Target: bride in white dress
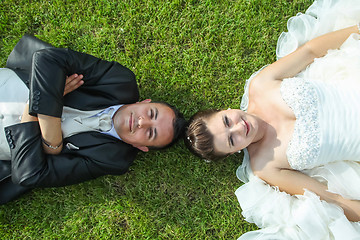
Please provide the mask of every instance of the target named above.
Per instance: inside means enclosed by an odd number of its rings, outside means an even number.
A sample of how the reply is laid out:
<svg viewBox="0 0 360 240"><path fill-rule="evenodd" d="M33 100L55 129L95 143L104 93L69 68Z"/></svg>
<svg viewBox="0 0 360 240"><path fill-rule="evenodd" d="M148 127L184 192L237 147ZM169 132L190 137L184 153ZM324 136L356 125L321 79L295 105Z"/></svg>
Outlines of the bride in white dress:
<svg viewBox="0 0 360 240"><path fill-rule="evenodd" d="M288 21L288 33L283 33L278 40L277 53L278 61L261 69L247 81L241 107L245 112L239 110L207 111L196 114L192 119L187 132L187 144L190 150L204 158L215 158L234 153L245 147L243 163L237 171L237 176L245 183L236 192L245 219L257 225L261 230L246 233L238 239L360 239L360 163L360 95L360 32L360 0L315 1L305 14L299 14Z"/></svg>

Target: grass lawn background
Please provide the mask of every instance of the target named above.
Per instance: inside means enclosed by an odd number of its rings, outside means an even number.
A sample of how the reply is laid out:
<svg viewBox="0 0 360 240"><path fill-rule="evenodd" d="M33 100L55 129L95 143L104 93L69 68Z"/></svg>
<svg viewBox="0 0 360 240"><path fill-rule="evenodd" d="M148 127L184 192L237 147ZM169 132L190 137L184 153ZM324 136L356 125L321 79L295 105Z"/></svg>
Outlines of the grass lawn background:
<svg viewBox="0 0 360 240"><path fill-rule="evenodd" d="M137 0L57 1L3 0L0 4L0 66L4 68L8 54L23 34L29 33L57 47L63 47L87 53L111 61L116 61L129 68L136 74L142 99L164 100L177 106L187 118L198 110L208 108L238 108L245 80L255 71L264 65L274 61L276 42L281 32L286 31L286 21L298 12L305 12L312 2L308 0L289 0L187 1L141 1ZM121 176L107 176L81 184L60 188L38 189L9 204L0 207L0 239L235 239L245 232L258 228L244 220L234 192L241 184L234 174L243 156L237 155L216 163L207 163L190 155L181 142L168 150L140 154L128 173Z"/></svg>

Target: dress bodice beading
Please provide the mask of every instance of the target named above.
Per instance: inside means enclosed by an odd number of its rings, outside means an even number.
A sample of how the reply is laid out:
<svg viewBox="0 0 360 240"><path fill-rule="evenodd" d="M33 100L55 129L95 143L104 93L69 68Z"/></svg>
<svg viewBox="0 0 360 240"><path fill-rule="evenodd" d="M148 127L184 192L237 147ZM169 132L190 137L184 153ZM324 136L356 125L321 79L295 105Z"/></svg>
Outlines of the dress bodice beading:
<svg viewBox="0 0 360 240"><path fill-rule="evenodd" d="M287 148L287 157L289 163L293 169L301 169L313 163L317 159L319 158L320 146L320 132L318 115L319 103L319 97L309 81L303 81L293 78L295 79L285 79L281 86L281 93L284 100L293 111L296 118L292 139Z"/></svg>
<svg viewBox="0 0 360 240"><path fill-rule="evenodd" d="M286 103L293 111L296 118L293 135L286 152L289 164L294 169L299 170L308 169L328 163L340 160L355 160L360 159L360 128L357 126L360 120L360 101L356 101L359 95L359 90L352 88L314 81L309 81L299 78L293 78L283 80L280 88L282 97Z"/></svg>

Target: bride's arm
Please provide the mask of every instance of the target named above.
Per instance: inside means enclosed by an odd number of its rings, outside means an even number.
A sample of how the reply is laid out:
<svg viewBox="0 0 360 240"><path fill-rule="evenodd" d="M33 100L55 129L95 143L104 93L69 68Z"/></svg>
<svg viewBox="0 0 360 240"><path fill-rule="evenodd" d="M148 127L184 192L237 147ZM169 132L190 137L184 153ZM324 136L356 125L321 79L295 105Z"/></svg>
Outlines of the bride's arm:
<svg viewBox="0 0 360 240"><path fill-rule="evenodd" d="M258 76L265 80L283 80L281 79L292 77L304 69L317 58L324 56L330 49L335 49L339 48L348 37L353 33L359 33L359 28L355 25L356 26L349 27L320 36L309 41L305 44L292 53L282 58L265 68Z"/></svg>
<svg viewBox="0 0 360 240"><path fill-rule="evenodd" d="M329 192L327 186L321 183L315 179L308 176L300 172L295 170L283 169L276 169L268 171L266 173L262 172L257 174L258 176L271 185L278 186L281 191L284 191L292 195L303 195L305 189L313 192L318 195L321 199L339 206L343 209L346 216L350 221L360 221L360 201L346 199L339 195Z"/></svg>

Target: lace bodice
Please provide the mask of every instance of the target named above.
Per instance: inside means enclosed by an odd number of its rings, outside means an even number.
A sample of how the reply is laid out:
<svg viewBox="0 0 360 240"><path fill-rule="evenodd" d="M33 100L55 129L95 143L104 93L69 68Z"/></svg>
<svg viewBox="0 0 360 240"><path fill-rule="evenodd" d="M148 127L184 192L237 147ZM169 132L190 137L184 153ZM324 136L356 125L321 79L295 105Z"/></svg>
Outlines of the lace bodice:
<svg viewBox="0 0 360 240"><path fill-rule="evenodd" d="M360 105L356 99L359 94L358 90L351 89L344 86L338 86L327 83L312 81L307 81L301 78L283 79L280 90L284 100L293 111L296 118L293 135L286 152L289 164L293 169L300 170L312 168L324 164L340 160L355 160L360 158L360 130L357 126L360 119Z"/></svg>
<svg viewBox="0 0 360 240"><path fill-rule="evenodd" d="M281 93L284 100L292 109L296 118L292 139L289 144L287 150L287 159L293 169L301 169L310 164L319 157L320 141L319 120L318 116L319 104L319 99L317 94L313 88L310 82L297 79L285 79L281 86Z"/></svg>

